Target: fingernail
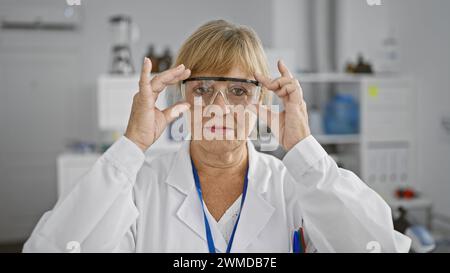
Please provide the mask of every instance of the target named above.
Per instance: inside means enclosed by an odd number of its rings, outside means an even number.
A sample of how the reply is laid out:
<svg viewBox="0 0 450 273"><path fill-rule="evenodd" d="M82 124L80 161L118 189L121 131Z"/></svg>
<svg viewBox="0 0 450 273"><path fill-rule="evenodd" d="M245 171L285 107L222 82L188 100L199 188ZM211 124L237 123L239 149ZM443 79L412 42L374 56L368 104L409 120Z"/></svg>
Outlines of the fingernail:
<svg viewBox="0 0 450 273"><path fill-rule="evenodd" d="M144 63L147 63L149 60L147 57L144 57Z"/></svg>
<svg viewBox="0 0 450 273"><path fill-rule="evenodd" d="M181 64L176 68L179 69L181 68L184 67L184 64Z"/></svg>

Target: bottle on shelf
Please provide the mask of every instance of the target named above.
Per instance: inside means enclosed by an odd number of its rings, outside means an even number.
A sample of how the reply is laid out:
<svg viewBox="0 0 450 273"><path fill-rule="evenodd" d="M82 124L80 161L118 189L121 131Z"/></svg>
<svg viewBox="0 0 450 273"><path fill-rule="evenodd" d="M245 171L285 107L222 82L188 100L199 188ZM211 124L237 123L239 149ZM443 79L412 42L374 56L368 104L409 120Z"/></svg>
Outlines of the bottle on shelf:
<svg viewBox="0 0 450 273"><path fill-rule="evenodd" d="M159 67L159 71L164 71L170 68L172 64L172 55L171 51L169 47L166 47L162 56L159 58L158 63Z"/></svg>
<svg viewBox="0 0 450 273"><path fill-rule="evenodd" d="M148 47L148 50L146 54L146 57L149 58L152 63L152 68L151 73L156 73L160 72L159 67L159 59L156 54L155 50L155 46L152 44Z"/></svg>

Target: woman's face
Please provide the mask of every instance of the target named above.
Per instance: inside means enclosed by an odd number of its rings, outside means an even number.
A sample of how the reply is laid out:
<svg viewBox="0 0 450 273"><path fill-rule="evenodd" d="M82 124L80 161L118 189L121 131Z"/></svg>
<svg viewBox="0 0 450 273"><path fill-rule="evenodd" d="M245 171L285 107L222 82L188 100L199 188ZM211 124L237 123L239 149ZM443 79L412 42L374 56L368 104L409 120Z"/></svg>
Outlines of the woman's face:
<svg viewBox="0 0 450 273"><path fill-rule="evenodd" d="M244 91L248 91L251 86L244 83L236 83L224 81L214 81L211 85L211 90L223 91L228 89L228 95L225 95L226 92L217 92L215 96L199 95L205 88L194 85L197 83L186 83L186 99L191 105L191 134L192 140L209 152L218 154L237 149L245 145L247 138L254 128L256 121L256 116L253 112L249 111L249 107L255 108L255 103L260 103L258 98L255 102L256 96L251 101L249 95L245 100L241 95ZM255 80L253 76L250 76L239 68L235 67L225 75L220 75L204 73L197 75L192 75L191 78L196 77L219 77Z"/></svg>

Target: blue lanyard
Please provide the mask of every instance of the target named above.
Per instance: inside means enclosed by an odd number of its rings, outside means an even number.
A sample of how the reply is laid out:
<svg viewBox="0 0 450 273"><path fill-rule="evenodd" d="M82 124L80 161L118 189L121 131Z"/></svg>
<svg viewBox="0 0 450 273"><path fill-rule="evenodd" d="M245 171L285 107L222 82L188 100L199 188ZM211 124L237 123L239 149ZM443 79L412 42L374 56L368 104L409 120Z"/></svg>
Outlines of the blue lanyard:
<svg viewBox="0 0 450 273"><path fill-rule="evenodd" d="M209 223L206 214L203 202L202 192L200 184L200 180L196 169L191 158L192 169L196 187L202 207L204 218L206 234L209 252L212 253L216 253L215 248L214 242ZM233 243L234 237L239 221L241 213L244 203L247 191L248 181L248 167L247 169L244 181L244 186L243 190L241 203L240 210L229 241L227 248L226 253L230 253L231 248Z"/></svg>

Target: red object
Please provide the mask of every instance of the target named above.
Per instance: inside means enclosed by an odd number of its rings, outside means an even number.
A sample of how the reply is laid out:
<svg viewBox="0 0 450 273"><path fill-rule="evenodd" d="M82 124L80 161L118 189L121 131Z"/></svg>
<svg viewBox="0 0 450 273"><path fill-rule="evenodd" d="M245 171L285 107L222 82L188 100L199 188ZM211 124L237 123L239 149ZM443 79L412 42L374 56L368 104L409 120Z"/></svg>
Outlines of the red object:
<svg viewBox="0 0 450 273"><path fill-rule="evenodd" d="M411 199L415 197L415 193L414 191L410 189L406 189L403 194L403 198L407 199Z"/></svg>
<svg viewBox="0 0 450 273"><path fill-rule="evenodd" d="M416 197L417 197L417 195L415 191L413 189L409 188L401 188L396 190L395 195L400 199L412 199Z"/></svg>

